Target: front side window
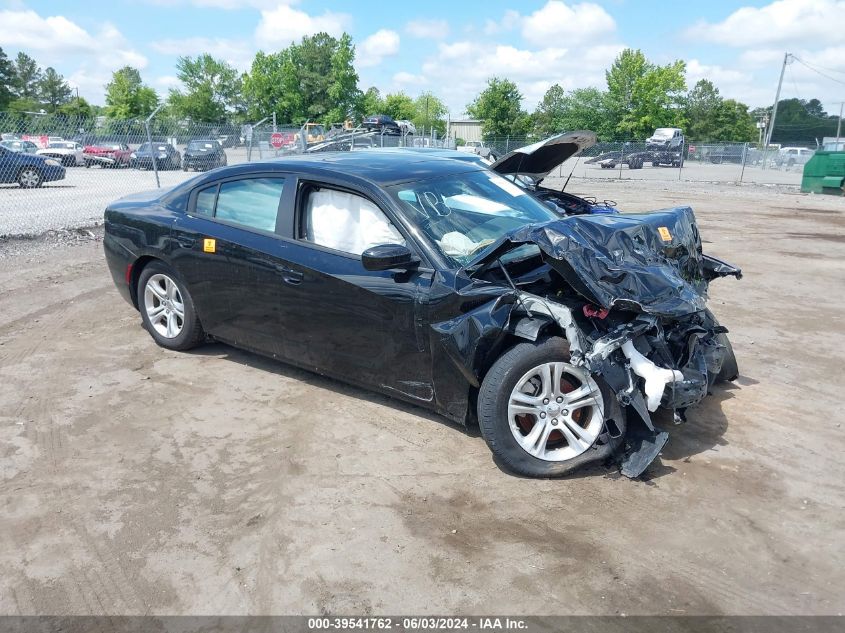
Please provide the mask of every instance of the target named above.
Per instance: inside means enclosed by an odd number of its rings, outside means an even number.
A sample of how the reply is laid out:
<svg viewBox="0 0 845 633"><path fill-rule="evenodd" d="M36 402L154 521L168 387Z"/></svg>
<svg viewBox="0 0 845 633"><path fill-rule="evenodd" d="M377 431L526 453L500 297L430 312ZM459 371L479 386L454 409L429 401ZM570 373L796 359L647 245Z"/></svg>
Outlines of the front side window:
<svg viewBox="0 0 845 633"><path fill-rule="evenodd" d="M450 261L459 266L467 265L506 233L525 225L559 219L555 212L545 206L514 183L494 173L485 170L452 175L388 187L388 191L403 210Z"/></svg>
<svg viewBox="0 0 845 633"><path fill-rule="evenodd" d="M303 208L303 239L315 244L354 255L360 255L368 248L381 244L405 244L405 240L381 210L366 198L347 192L329 189L312 189L307 192Z"/></svg>

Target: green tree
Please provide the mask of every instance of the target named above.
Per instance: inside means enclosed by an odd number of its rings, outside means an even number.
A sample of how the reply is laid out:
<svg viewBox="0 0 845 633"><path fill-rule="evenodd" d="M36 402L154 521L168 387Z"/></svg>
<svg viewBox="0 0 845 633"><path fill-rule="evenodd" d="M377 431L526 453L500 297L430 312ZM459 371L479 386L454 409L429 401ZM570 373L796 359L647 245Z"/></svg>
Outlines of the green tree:
<svg viewBox="0 0 845 633"><path fill-rule="evenodd" d="M13 85L15 77L14 66L0 46L0 111L6 110L13 97Z"/></svg>
<svg viewBox="0 0 845 633"><path fill-rule="evenodd" d="M47 67L38 83L38 93L46 111L53 114L61 105L65 104L70 100L72 92L71 88L60 74L53 67Z"/></svg>
<svg viewBox="0 0 845 633"><path fill-rule="evenodd" d="M124 120L147 117L158 105L158 96L153 89L143 84L140 73L136 68L126 66L114 72L111 80L106 86L105 100L106 104L105 113L109 118Z"/></svg>
<svg viewBox="0 0 845 633"><path fill-rule="evenodd" d="M445 134L447 109L446 105L429 90L420 94L414 102L415 115L411 119L417 129L422 132L423 130L427 131L433 128L441 135Z"/></svg>
<svg viewBox="0 0 845 633"><path fill-rule="evenodd" d="M177 116L190 118L195 121L215 122L223 120L229 114L236 113L240 110L242 81L236 70L224 61L216 59L205 52L195 58L189 56L179 57L176 65L178 78L184 87L184 91L177 89L171 89L168 100L172 113Z"/></svg>
<svg viewBox="0 0 845 633"><path fill-rule="evenodd" d="M75 97L58 108L57 113L65 116L71 118L87 119L92 117L96 114L94 108L82 97Z"/></svg>
<svg viewBox="0 0 845 633"><path fill-rule="evenodd" d="M662 67L649 62L640 50L624 49L606 73L607 88L606 109L616 135L627 138L645 138L657 127L683 127L685 121L683 105L686 86L684 75L685 63L680 60Z"/></svg>
<svg viewBox="0 0 845 633"><path fill-rule="evenodd" d="M38 85L42 75L42 71L35 60L23 52L19 52L14 63L14 69L13 92L18 99L25 99L27 100L38 99L39 95Z"/></svg>
<svg viewBox="0 0 845 633"><path fill-rule="evenodd" d="M361 95L355 114L359 117L382 113L384 107L384 103L381 97L380 91L374 87L369 87L366 92Z"/></svg>
<svg viewBox="0 0 845 633"><path fill-rule="evenodd" d="M606 95L596 88L577 89L566 94L560 85L556 84L549 88L537 108L533 116L535 134L543 137L564 131L591 130L603 137L612 135L605 110Z"/></svg>
<svg viewBox="0 0 845 633"><path fill-rule="evenodd" d="M417 110L413 99L401 91L393 94L389 94L385 96L381 113L386 114L397 120L412 120L417 114Z"/></svg>
<svg viewBox="0 0 845 633"><path fill-rule="evenodd" d="M243 79L243 90L248 106L248 117L254 121L275 114L279 122L291 122L299 120L304 109L295 65L289 48L277 53L269 54L259 51L254 58L250 71Z"/></svg>
<svg viewBox="0 0 845 633"><path fill-rule="evenodd" d="M360 98L360 92L358 88L358 75L354 65L355 49L350 36L344 33L338 41L331 57L331 66L330 81L327 93L331 104L324 120L325 124L340 123L354 114L354 109Z"/></svg>
<svg viewBox="0 0 845 633"><path fill-rule="evenodd" d="M772 134L772 143L799 143L810 144L826 136L835 136L838 117L825 112L819 100L815 99L806 100L794 98L779 101L775 127ZM767 107L764 112L771 118L771 107Z"/></svg>
<svg viewBox="0 0 845 633"><path fill-rule="evenodd" d="M686 115L689 122L686 135L689 139L698 141L707 140L719 140L715 128L715 117L723 101L718 89L710 80L700 79L688 94L686 106Z"/></svg>
<svg viewBox="0 0 845 633"><path fill-rule="evenodd" d="M357 87L358 77L353 64L355 51L351 38L346 34L337 39L325 33L318 33L273 54L257 53L249 74L244 77L244 91L251 117L260 118L276 112L277 120L298 123L308 120L330 123L341 122L361 107L362 97Z"/></svg>
<svg viewBox="0 0 845 633"><path fill-rule="evenodd" d="M530 117L521 109L522 96L515 83L509 80L494 77L488 80L486 88L466 108L468 114L473 117L482 121L482 133L485 139L508 136L520 136L526 134L530 125Z"/></svg>

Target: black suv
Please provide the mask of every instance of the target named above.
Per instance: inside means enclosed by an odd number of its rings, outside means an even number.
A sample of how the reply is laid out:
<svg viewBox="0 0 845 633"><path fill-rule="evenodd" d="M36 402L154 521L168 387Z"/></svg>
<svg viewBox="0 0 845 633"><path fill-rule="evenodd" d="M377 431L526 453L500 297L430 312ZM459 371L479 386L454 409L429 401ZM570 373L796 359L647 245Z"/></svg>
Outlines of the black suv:
<svg viewBox="0 0 845 633"><path fill-rule="evenodd" d="M187 171L191 169L195 169L199 171L205 171L217 167L227 165L227 158L224 150L219 141L215 140L198 139L189 141L183 157L183 170Z"/></svg>
<svg viewBox="0 0 845 633"><path fill-rule="evenodd" d="M369 130L376 130L383 133L401 135L401 128L390 115L376 114L365 117L362 122L362 127L363 127Z"/></svg>

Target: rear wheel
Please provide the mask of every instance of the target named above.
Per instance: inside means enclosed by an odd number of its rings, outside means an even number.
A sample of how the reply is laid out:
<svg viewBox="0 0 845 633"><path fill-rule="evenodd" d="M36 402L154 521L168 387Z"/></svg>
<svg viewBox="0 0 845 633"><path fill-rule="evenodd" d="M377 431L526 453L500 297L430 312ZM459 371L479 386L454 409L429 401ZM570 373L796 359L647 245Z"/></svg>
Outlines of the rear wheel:
<svg viewBox="0 0 845 633"><path fill-rule="evenodd" d="M186 350L194 347L204 340L205 335L196 313L189 291L170 268L159 262L152 262L141 271L138 286L138 303L144 325L158 345L173 350Z"/></svg>
<svg viewBox="0 0 845 633"><path fill-rule="evenodd" d="M599 376L592 376L586 369L570 364L569 344L562 338L551 338L533 343L527 342L516 345L501 356L491 368L483 382L478 397L478 417L482 435L493 453L512 471L534 477L552 477L566 474L607 454L596 451L599 445L622 440L611 440L606 432L606 412L611 410L610 392Z"/></svg>
<svg viewBox="0 0 845 633"><path fill-rule="evenodd" d="M43 183L43 178L39 170L33 167L25 167L19 172L17 180L21 188L39 188Z"/></svg>

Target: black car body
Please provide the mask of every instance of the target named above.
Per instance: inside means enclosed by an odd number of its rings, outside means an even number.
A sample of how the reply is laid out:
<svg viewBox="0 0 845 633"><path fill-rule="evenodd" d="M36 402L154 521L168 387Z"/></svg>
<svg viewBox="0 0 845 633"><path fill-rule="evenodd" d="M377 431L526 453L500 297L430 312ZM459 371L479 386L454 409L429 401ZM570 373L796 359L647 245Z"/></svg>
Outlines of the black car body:
<svg viewBox="0 0 845 633"><path fill-rule="evenodd" d="M105 213L104 249L114 282L123 296L140 311L146 328L160 346L186 350L210 337L426 407L463 424L478 422L489 446L508 468L533 476L556 476L595 461L616 456L625 475L638 476L657 454L668 436L654 428L649 414L660 405L674 409L680 421L686 408L701 400L717 379L734 379L737 367L724 330L705 306L707 284L716 277L740 274L738 269L704 255L692 210L682 207L641 215L578 215L562 218L509 180L471 163L417 154L373 151L310 155L238 165L200 175L164 193L138 194L110 204Z"/></svg>
<svg viewBox="0 0 845 633"><path fill-rule="evenodd" d="M152 145L148 142L142 144L138 149L131 153L129 165L133 168L138 169L153 169L155 161L155 167L160 170L168 170L179 169L181 166L181 156L174 146L168 143L158 142L153 142Z"/></svg>
<svg viewBox="0 0 845 633"><path fill-rule="evenodd" d="M219 142L215 140L193 140L188 143L183 156L182 166L184 171L193 169L199 171L206 171L213 168L227 165L227 160L225 152L223 148Z"/></svg>
<svg viewBox="0 0 845 633"><path fill-rule="evenodd" d="M394 119L388 115L380 114L376 114L365 117L360 126L368 130L376 130L388 134L394 134L398 135L402 133L401 129Z"/></svg>

